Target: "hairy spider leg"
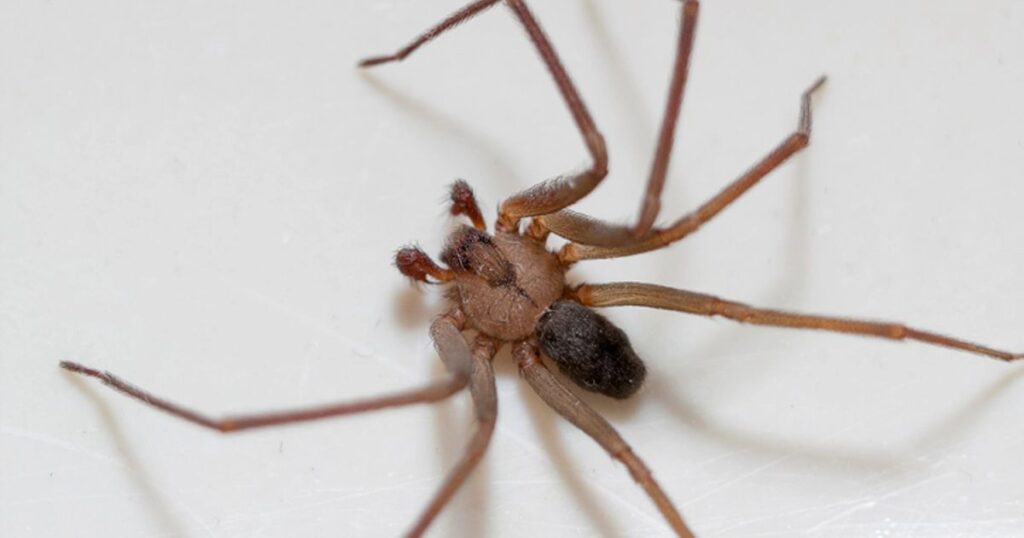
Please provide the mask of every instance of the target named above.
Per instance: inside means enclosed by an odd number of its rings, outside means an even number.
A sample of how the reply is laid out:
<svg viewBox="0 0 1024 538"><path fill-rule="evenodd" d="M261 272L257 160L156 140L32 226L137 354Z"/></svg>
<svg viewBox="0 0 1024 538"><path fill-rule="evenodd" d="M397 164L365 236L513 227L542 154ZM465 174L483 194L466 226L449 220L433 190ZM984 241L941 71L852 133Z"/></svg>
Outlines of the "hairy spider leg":
<svg viewBox="0 0 1024 538"><path fill-rule="evenodd" d="M484 454L495 425L497 409L497 399L491 361L496 350L495 343L485 338L478 338L471 350L461 332L465 325L461 312L455 311L438 318L431 326L431 335L437 350L449 373L448 379L429 384L421 388L363 400L298 409L231 416L219 419L200 413L134 386L112 374L100 371L69 361L62 361L59 365L69 371L96 378L128 396L176 417L221 433L233 433L250 429L296 423L414 404L440 401L469 386L476 412L477 430L471 438L462 456L420 515L407 536L419 538L465 480Z"/></svg>
<svg viewBox="0 0 1024 538"><path fill-rule="evenodd" d="M683 101L698 16L699 4L696 0L685 0L682 6L682 18L677 43L676 56L671 80L657 145L645 193L641 203L640 214L631 235L638 238L645 236L649 233L660 210L660 200L667 173L675 136L675 132Z"/></svg>
<svg viewBox="0 0 1024 538"><path fill-rule="evenodd" d="M544 181L511 196L501 203L496 227L501 231L518 231L519 221L525 217L550 213L571 205L591 192L607 174L608 156L604 140L549 40L523 0L505 0L526 30L528 35L551 74L583 138L592 159L591 165L583 171L570 173ZM497 0L485 0L469 4L419 36L397 53L391 55L371 57L359 63L360 67L368 67L403 59L425 43L495 4Z"/></svg>
<svg viewBox="0 0 1024 538"><path fill-rule="evenodd" d="M443 483L430 501L406 536L410 538L416 538L422 535L459 489L485 454L495 427L497 415L497 395L492 360L498 345L493 341L485 337L478 336L474 343L469 383L469 387L474 406L476 429L465 448L459 461L451 470Z"/></svg>
<svg viewBox="0 0 1024 538"><path fill-rule="evenodd" d="M599 414L560 382L542 363L537 348L530 342L520 342L513 347L513 354L517 361L520 371L534 391L554 410L593 439L614 458L625 465L633 478L644 490L678 536L682 538L693 538L693 534L672 502L654 479L652 473L612 426Z"/></svg>
<svg viewBox="0 0 1024 538"><path fill-rule="evenodd" d="M573 212L564 211L539 218L543 224L554 233L572 241L563 247L559 258L566 263L572 263L580 260L628 256L663 248L685 237L713 218L772 171L809 144L812 127L811 96L825 81L824 76L816 80L801 96L801 110L797 129L789 135L762 159L728 186L694 211L684 216L666 228L656 228L647 237L636 239L630 244L616 244L604 246L593 238L573 234L587 226L593 226L601 221ZM602 222L598 232L623 237L629 232L626 228Z"/></svg>
<svg viewBox="0 0 1024 538"><path fill-rule="evenodd" d="M743 323L780 327L812 329L897 340L912 340L987 356L1009 362L1024 358L1024 353L1011 353L944 335L915 329L899 323L863 320L797 313L753 307L742 303L722 299L711 295L645 283L620 282L603 284L583 284L575 290L574 295L584 305L598 307L632 305L672 310L710 317L720 316Z"/></svg>
<svg viewBox="0 0 1024 538"><path fill-rule="evenodd" d="M169 414L197 425L222 433L233 433L250 429L303 422L415 404L440 401L462 390L469 382L472 362L470 349L460 332L464 323L459 313L440 316L431 326L431 333L439 354L448 368L448 378L414 389L368 399L287 410L228 416L223 418L214 418L153 394L135 386L108 372L104 372L69 361L61 361L60 366L69 371L98 379L121 393Z"/></svg>
<svg viewBox="0 0 1024 538"><path fill-rule="evenodd" d="M421 46L449 30L466 21L496 4L502 0L479 0L461 8L439 23L417 37L397 52L393 54L370 57L364 59L359 62L358 67L370 67L382 64L403 60Z"/></svg>

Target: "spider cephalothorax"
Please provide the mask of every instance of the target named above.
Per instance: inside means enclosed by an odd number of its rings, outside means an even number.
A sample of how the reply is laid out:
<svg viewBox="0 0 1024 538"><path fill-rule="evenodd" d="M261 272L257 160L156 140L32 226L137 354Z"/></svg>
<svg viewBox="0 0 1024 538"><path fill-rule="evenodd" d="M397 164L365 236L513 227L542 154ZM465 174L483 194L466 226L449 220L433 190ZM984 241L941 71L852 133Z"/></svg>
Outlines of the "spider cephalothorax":
<svg viewBox="0 0 1024 538"><path fill-rule="evenodd" d="M493 236L482 230L465 226L452 233L440 259L451 268L453 277L450 296L466 315L467 324L482 333L502 341L518 341L529 337L542 313L563 294L565 269L554 253L549 252L540 240L511 233L500 232Z"/></svg>
<svg viewBox="0 0 1024 538"><path fill-rule="evenodd" d="M505 0L533 42L571 113L593 161L587 169L546 181L511 196L500 205L495 234L490 235L471 191L464 181L455 182L451 191L451 214L468 216L474 227L464 226L453 232L440 258L447 268L437 265L419 248L407 247L398 251L395 262L403 274L417 281L449 284L450 309L434 321L429 332L449 375L419 388L369 399L293 410L214 419L153 395L104 372L67 361L60 364L68 370L95 377L134 398L193 423L225 433L441 400L468 387L473 400L477 429L459 460L407 535L421 536L483 456L497 420L497 395L491 362L500 346L509 343L521 374L542 400L600 444L613 457L625 465L678 537L694 535L646 466L608 422L556 378L541 361L541 350L580 387L616 398L629 397L639 389L647 372L622 331L588 308L630 305L659 308L706 316L721 316L744 323L839 332L899 340L913 340L1012 361L1024 356L893 323L804 314L758 308L700 293L649 284L626 282L565 287L565 269L580 260L626 256L663 248L697 230L809 143L811 130L810 94L825 81L822 77L803 93L798 126L759 161L709 201L664 228L654 228L683 95L698 10L697 0L684 0L674 66L665 113L639 219L634 227L618 226L565 209L591 192L607 173L607 155L603 138L549 42L523 0ZM444 20L395 54L370 58L359 64L366 67L402 60L422 45L501 0L476 0ZM557 253L549 252L543 243L550 232L569 241ZM521 220L531 219L523 232Z"/></svg>

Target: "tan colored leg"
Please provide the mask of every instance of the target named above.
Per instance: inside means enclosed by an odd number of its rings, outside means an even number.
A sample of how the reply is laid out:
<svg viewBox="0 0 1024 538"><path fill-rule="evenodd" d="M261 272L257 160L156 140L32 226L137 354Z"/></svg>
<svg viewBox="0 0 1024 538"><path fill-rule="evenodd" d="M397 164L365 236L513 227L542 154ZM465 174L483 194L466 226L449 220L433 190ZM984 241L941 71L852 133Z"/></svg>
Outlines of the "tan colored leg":
<svg viewBox="0 0 1024 538"><path fill-rule="evenodd" d="M521 342L514 347L513 354L517 360L520 371L535 392L553 409L601 445L612 457L625 465L634 479L647 493L677 535L683 538L693 538L693 533L686 525L681 515L655 480L647 467L631 448L608 422L555 378L540 360L537 349L531 343Z"/></svg>
<svg viewBox="0 0 1024 538"><path fill-rule="evenodd" d="M822 330L883 338L894 340L913 340L983 355L1006 361L1011 361L1024 358L1024 354L1004 351L939 334L918 330L899 323L872 321L796 313L752 307L741 303L726 300L710 295L650 284L624 282L605 284L584 284L576 289L575 294L582 304L594 307L631 305L673 310L705 316L721 316L743 323L771 326Z"/></svg>

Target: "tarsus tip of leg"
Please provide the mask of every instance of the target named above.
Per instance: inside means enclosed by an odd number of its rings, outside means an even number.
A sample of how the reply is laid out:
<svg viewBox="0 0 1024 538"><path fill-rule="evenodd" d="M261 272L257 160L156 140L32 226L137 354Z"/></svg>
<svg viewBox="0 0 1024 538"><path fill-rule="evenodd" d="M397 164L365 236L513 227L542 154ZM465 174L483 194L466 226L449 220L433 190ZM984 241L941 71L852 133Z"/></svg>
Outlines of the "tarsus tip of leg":
<svg viewBox="0 0 1024 538"><path fill-rule="evenodd" d="M99 372L80 364L70 361L65 360L60 362L60 367L66 370L77 373L92 376L98 376Z"/></svg>
<svg viewBox="0 0 1024 538"><path fill-rule="evenodd" d="M71 361L64 360L60 362L60 367L66 370L76 373L99 378L103 378L106 376L99 371Z"/></svg>
<svg viewBox="0 0 1024 538"><path fill-rule="evenodd" d="M823 74L818 77L806 91L804 95L808 95L814 92L822 86L827 80L827 76Z"/></svg>
<svg viewBox="0 0 1024 538"><path fill-rule="evenodd" d="M404 55L383 55L381 56L377 56L365 58L361 60L357 64L359 68L368 68L391 62L400 61L404 59Z"/></svg>

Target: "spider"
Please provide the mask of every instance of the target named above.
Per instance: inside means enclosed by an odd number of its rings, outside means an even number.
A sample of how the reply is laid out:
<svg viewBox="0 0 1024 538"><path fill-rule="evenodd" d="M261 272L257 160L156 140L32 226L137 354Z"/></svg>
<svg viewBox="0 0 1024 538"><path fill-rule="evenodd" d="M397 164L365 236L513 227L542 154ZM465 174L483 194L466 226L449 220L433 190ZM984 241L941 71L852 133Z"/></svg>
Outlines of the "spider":
<svg viewBox="0 0 1024 538"><path fill-rule="evenodd" d="M695 535L643 462L610 424L552 374L542 357L546 358L581 389L620 399L634 395L643 385L647 370L622 331L590 307L636 305L731 319L742 323L821 330L897 340L914 340L1012 362L1024 356L895 323L803 314L759 308L701 293L643 283L569 284L565 274L577 261L627 256L664 248L696 231L785 161L808 145L812 128L811 96L826 80L820 77L801 95L798 127L757 163L702 206L665 227L655 226L685 86L698 14L698 1L684 0L667 102L651 171L637 221L633 226L616 225L566 209L594 190L607 174L607 154L603 138L546 36L523 0L505 0L545 63L582 136L592 160L587 169L550 179L513 195L501 202L492 234L470 187L461 179L450 187L450 213L469 220L450 235L438 263L417 247L404 247L396 253L395 264L401 273L419 283L446 285L450 308L430 325L430 334L449 376L420 388L360 401L216 419L152 394L108 373L65 360L64 369L96 378L127 395L177 417L219 432L227 433L442 400L468 388L474 405L477 427L461 457L407 534L420 537L457 491L484 454L497 420L497 401L492 360L500 347L509 344L523 378L551 408L587 434L627 468L678 537ZM404 60L422 45L502 0L477 0L449 16L394 54L363 59L362 68ZM557 251L548 250L545 242L552 233L569 241Z"/></svg>

